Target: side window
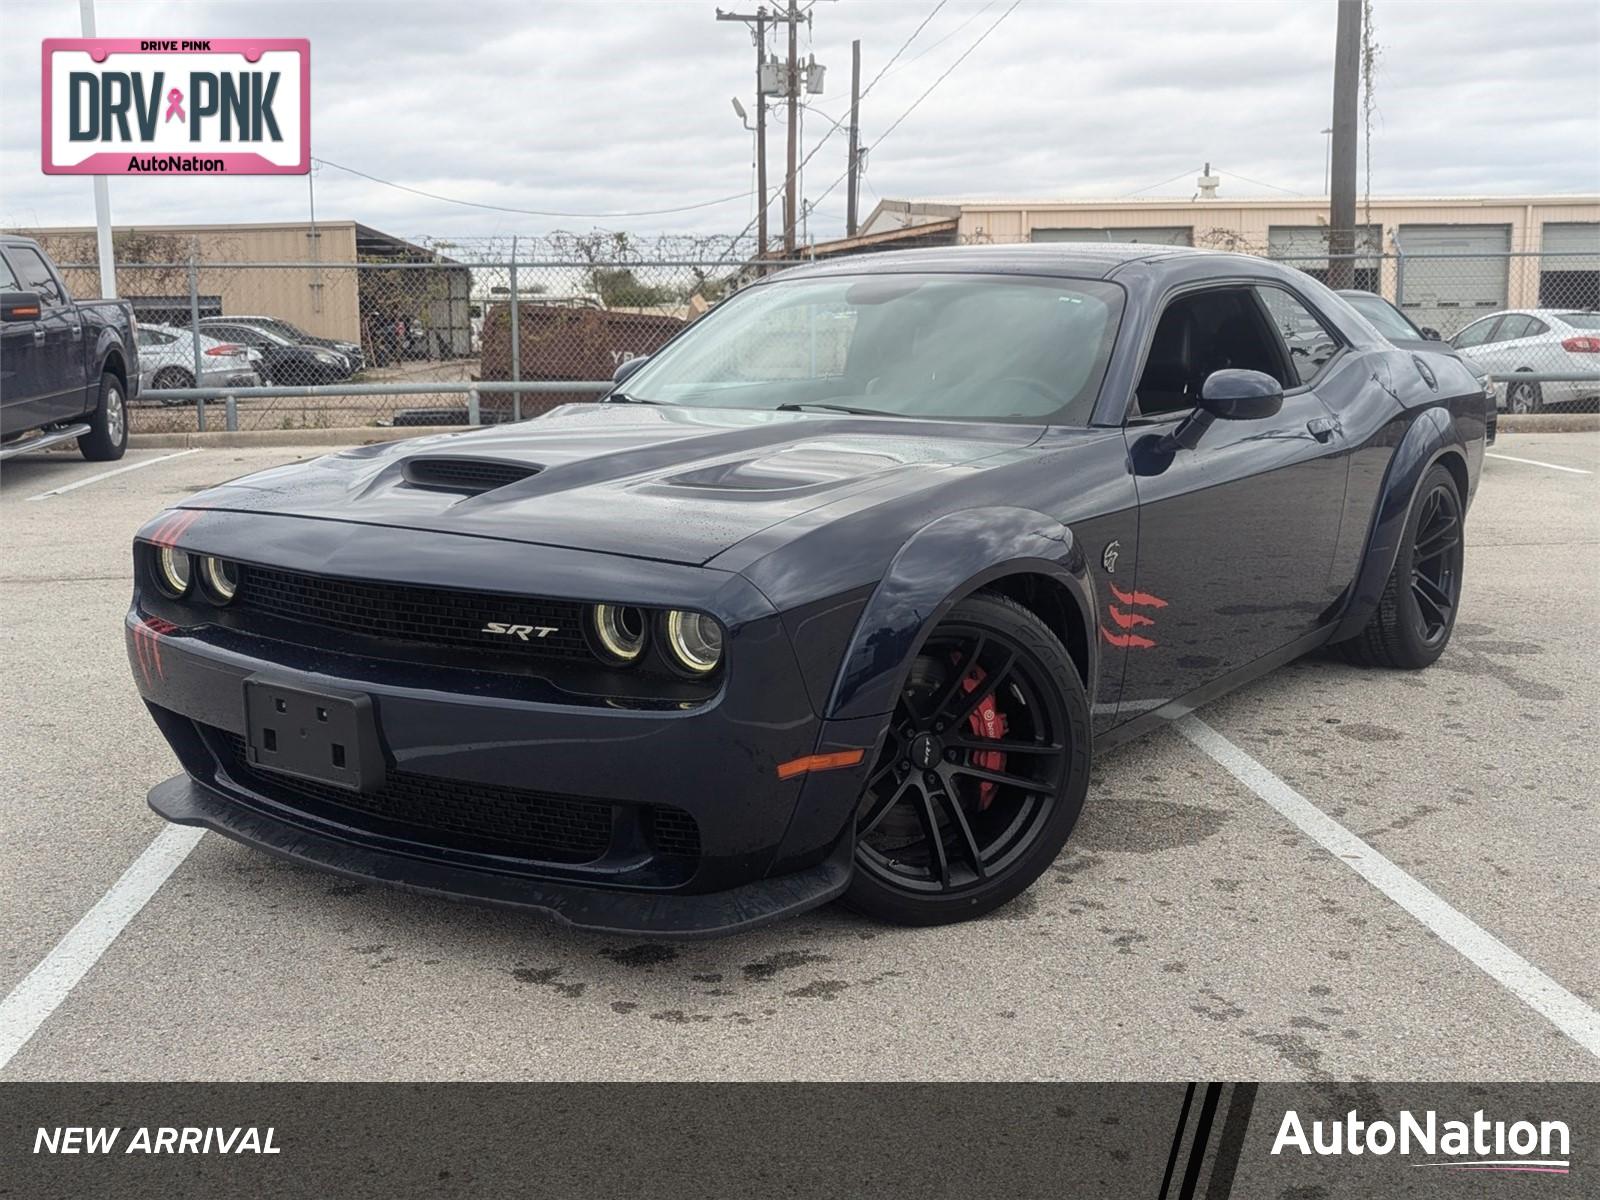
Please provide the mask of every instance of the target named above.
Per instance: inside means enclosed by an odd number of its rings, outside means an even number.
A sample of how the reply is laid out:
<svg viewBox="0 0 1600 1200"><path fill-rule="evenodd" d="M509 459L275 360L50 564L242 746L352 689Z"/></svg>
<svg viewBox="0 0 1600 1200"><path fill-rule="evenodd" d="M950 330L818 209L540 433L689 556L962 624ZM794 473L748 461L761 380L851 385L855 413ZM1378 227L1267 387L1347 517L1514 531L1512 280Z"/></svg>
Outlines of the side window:
<svg viewBox="0 0 1600 1200"><path fill-rule="evenodd" d="M1136 391L1135 417L1157 417L1190 410L1197 403L1206 378L1216 370L1228 368L1256 370L1271 375L1287 387L1296 385L1294 380L1285 379L1281 352L1261 309L1248 288L1235 287L1185 294L1168 303L1157 324Z"/></svg>
<svg viewBox="0 0 1600 1200"><path fill-rule="evenodd" d="M40 295L42 303L48 306L61 306L65 301L65 296L48 267L38 253L29 247L14 247L8 252L22 278L24 290L35 291Z"/></svg>
<svg viewBox="0 0 1600 1200"><path fill-rule="evenodd" d="M1497 343L1503 342L1528 336L1534 323L1531 318L1524 315L1515 314L1504 317L1492 340Z"/></svg>
<svg viewBox="0 0 1600 1200"><path fill-rule="evenodd" d="M1340 343L1324 324L1291 293L1278 287L1262 286L1257 290L1289 352L1292 365L1297 377L1289 386L1309 384L1339 351Z"/></svg>
<svg viewBox="0 0 1600 1200"><path fill-rule="evenodd" d="M1478 321L1462 330L1452 339L1451 344L1458 349L1485 344L1489 339L1489 335L1499 321L1499 317L1491 317Z"/></svg>
<svg viewBox="0 0 1600 1200"><path fill-rule="evenodd" d="M16 275L4 258L0 256L0 291L13 291L20 290Z"/></svg>
<svg viewBox="0 0 1600 1200"><path fill-rule="evenodd" d="M1535 318L1528 318L1529 326L1521 336L1526 337L1538 336L1549 332L1550 327L1546 323Z"/></svg>

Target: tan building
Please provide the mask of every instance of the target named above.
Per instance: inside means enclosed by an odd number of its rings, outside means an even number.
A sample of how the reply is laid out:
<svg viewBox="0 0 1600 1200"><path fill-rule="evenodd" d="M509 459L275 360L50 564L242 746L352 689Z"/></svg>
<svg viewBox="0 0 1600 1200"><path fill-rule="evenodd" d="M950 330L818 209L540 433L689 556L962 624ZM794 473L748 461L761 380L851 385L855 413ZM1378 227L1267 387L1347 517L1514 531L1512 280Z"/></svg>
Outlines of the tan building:
<svg viewBox="0 0 1600 1200"><path fill-rule="evenodd" d="M188 325L190 316L189 262L192 255L196 264L199 315L272 316L317 336L360 342L368 349L368 361L380 361L398 320L404 320L413 356L456 357L471 354L470 270L425 248L352 221L297 223L114 227L113 238L118 290L145 322ZM94 229L54 227L16 230L40 241L63 270L69 288L78 296L95 296L100 290Z"/></svg>
<svg viewBox="0 0 1600 1200"><path fill-rule="evenodd" d="M1420 322L1454 330L1485 311L1545 304L1600 307L1600 195L1372 199L1369 205L1358 201L1358 248L1372 255L1358 264L1356 283L1397 300ZM868 216L856 238L817 245L817 256L936 244L1097 241L1128 241L1186 245L1268 255L1320 275L1327 270L1327 198L1239 199L1201 195L1193 199L1039 200L968 200L946 203L885 200Z"/></svg>

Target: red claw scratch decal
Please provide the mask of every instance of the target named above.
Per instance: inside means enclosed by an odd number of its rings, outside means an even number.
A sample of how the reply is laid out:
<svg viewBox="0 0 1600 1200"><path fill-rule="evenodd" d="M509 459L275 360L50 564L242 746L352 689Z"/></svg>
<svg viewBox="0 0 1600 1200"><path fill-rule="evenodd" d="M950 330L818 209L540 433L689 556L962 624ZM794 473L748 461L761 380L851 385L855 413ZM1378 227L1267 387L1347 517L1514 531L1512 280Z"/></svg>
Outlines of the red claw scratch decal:
<svg viewBox="0 0 1600 1200"><path fill-rule="evenodd" d="M193 509L181 509L173 511L158 523L149 536L151 543L159 547L175 546L179 538L203 515L203 510Z"/></svg>
<svg viewBox="0 0 1600 1200"><path fill-rule="evenodd" d="M152 683L153 678L165 679L160 650L161 639L176 630L177 626L160 618L145 616L131 631L131 638L138 665L147 687Z"/></svg>
<svg viewBox="0 0 1600 1200"><path fill-rule="evenodd" d="M1110 622L1123 632L1115 632L1104 624L1099 626L1101 635L1108 644L1118 648L1150 648L1156 646L1156 642L1147 637L1126 631L1143 626L1154 626L1153 618L1143 613L1123 610L1116 603L1108 603L1107 611ZM1128 608L1144 608L1159 610L1167 607L1167 602L1159 597L1140 591L1125 592L1110 583L1108 588L1117 602Z"/></svg>
<svg viewBox="0 0 1600 1200"><path fill-rule="evenodd" d="M1162 609L1167 607L1167 602L1159 597L1140 591L1125 594L1112 583L1110 590L1115 598L1123 604L1134 606L1144 606L1156 609Z"/></svg>

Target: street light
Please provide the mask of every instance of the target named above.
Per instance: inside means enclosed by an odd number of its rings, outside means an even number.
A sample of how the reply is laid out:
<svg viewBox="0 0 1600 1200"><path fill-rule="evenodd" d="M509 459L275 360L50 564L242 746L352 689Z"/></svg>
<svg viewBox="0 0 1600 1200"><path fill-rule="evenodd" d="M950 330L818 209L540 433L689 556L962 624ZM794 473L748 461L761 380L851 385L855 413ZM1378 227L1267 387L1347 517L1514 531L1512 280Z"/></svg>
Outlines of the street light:
<svg viewBox="0 0 1600 1200"><path fill-rule="evenodd" d="M753 127L749 122L747 112L739 98L736 96L732 98L732 105L737 115L747 130L753 131Z"/></svg>

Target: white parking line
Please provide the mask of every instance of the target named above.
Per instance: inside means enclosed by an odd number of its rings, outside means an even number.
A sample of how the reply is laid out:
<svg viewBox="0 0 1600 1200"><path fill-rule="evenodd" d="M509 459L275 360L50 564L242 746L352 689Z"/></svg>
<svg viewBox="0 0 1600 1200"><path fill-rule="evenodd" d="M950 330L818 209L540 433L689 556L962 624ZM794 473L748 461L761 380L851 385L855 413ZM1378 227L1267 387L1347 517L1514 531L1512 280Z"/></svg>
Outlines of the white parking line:
<svg viewBox="0 0 1600 1200"><path fill-rule="evenodd" d="M1588 475L1593 473L1591 471L1535 460L1491 452L1486 452L1484 457L1529 465L1533 465L1564 472Z"/></svg>
<svg viewBox="0 0 1600 1200"><path fill-rule="evenodd" d="M28 497L27 501L38 501L78 489L127 472L139 469L178 457L198 452L202 448L196 447L149 459L143 460L129 464Z"/></svg>
<svg viewBox="0 0 1600 1200"><path fill-rule="evenodd" d="M203 829L171 825L163 829L121 877L13 990L0 1004L0 1069L4 1068L81 980L201 839Z"/></svg>
<svg viewBox="0 0 1600 1200"><path fill-rule="evenodd" d="M1434 934L1506 988L1590 1054L1600 1060L1600 1013L1453 907L1411 875L1326 814L1248 754L1191 714L1175 722L1175 729L1335 857L1407 911Z"/></svg>

